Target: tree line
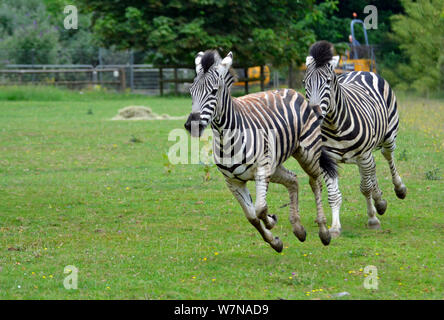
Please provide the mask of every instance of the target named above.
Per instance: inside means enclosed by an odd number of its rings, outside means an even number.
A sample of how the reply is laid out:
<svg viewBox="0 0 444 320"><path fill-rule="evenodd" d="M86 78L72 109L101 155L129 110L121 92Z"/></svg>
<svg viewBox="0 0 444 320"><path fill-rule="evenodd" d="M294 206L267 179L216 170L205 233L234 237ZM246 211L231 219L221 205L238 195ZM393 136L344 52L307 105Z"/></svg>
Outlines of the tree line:
<svg viewBox="0 0 444 320"><path fill-rule="evenodd" d="M317 40L325 39L334 43L339 53L347 47L351 20L355 12L360 20L365 18L363 11L366 5L374 5L378 10L378 29L368 31L370 44L376 46L378 69L393 85L422 92L444 90L444 0L374 0L326 1L306 0L80 0L69 1L79 8L78 30L67 30L63 28L63 8L67 3L63 0L3 0L0 6L0 63L78 63L90 59L95 59L99 47L143 50L147 53L144 62L159 65L192 65L196 52L207 49L217 49L223 54L233 50L237 62L242 65L259 65L268 64L276 68L302 65L310 45Z"/></svg>

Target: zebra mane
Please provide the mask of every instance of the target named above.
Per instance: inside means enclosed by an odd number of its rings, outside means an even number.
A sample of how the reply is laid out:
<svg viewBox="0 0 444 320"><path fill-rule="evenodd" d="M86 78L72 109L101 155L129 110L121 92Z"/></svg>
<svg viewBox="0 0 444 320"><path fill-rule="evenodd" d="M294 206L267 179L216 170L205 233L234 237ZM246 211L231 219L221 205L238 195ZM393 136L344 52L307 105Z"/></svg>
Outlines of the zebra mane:
<svg viewBox="0 0 444 320"><path fill-rule="evenodd" d="M330 42L323 40L322 40L313 44L310 48L309 52L310 56L312 56L315 62L317 68L321 67L327 64L333 57L333 46Z"/></svg>
<svg viewBox="0 0 444 320"><path fill-rule="evenodd" d="M219 63L221 59L219 53L215 50L206 50L204 54L201 61L201 65L203 69L204 73L205 73L214 65Z"/></svg>

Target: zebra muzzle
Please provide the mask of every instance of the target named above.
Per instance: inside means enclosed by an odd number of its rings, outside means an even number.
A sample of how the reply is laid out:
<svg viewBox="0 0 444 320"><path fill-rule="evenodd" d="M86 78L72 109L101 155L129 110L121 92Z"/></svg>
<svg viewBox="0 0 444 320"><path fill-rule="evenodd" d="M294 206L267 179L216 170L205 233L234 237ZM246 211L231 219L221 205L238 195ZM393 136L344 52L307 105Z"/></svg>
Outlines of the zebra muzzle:
<svg viewBox="0 0 444 320"><path fill-rule="evenodd" d="M200 113L191 113L188 118L185 124L184 125L185 129L190 133L192 137L199 137L203 134L202 133L206 126L201 123L200 118Z"/></svg>

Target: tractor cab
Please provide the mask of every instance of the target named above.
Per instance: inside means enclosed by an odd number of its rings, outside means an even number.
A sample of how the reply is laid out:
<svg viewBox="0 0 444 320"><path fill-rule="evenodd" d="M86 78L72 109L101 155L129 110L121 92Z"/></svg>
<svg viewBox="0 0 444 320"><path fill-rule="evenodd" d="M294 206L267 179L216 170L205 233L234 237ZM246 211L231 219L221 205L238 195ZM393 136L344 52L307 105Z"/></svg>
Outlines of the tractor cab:
<svg viewBox="0 0 444 320"><path fill-rule="evenodd" d="M346 52L345 56L341 56L338 67L336 70L337 73L341 73L353 71L361 71L376 72L376 64L373 46L369 45L367 31L365 25L363 21L359 19L353 19L350 26L351 32L349 39L349 47ZM360 43L356 35L355 28L359 27L358 26L362 28L362 32L364 36ZM354 18L356 18L356 14L353 14Z"/></svg>

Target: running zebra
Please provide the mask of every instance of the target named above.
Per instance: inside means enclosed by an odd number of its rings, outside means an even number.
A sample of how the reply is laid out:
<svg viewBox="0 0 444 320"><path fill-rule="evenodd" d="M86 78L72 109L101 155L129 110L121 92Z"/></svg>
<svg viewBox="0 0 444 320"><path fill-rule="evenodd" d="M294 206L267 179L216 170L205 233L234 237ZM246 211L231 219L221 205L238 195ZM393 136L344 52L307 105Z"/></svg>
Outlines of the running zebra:
<svg viewBox="0 0 444 320"><path fill-rule="evenodd" d="M303 96L290 89L263 92L236 98L229 96L234 79L230 71L233 60L231 52L222 60L217 51L207 51L198 54L195 60L197 75L190 89L192 100L192 110L184 127L195 137L200 137L203 131L210 123L213 130L213 154L219 170L225 177L228 188L239 202L247 218L274 250L281 252L284 244L278 237L274 237L270 231L276 224L277 216L268 214L266 196L269 182L282 184L287 188L290 198L290 220L294 233L301 242L306 239L306 231L301 224L298 206L298 181L296 175L283 166L283 162L291 156L296 158L310 178L310 185L315 196L320 239L324 245L328 245L331 239L322 207L321 196L321 180L323 170L334 179L336 175L336 164L321 149L322 142L319 121ZM256 180L256 202L254 205L246 183L251 180Z"/></svg>
<svg viewBox="0 0 444 320"><path fill-rule="evenodd" d="M383 215L387 207L387 203L382 197L382 193L377 183L375 162L372 154L373 150L381 149L383 155L389 164L396 195L401 199L405 198L407 190L400 177L395 166L393 155L399 122L396 99L395 95L387 82L375 73L367 72L353 72L337 75L334 71L339 59L333 56L333 45L326 41L319 41L311 46L306 62L307 68L304 80L306 94L309 104L321 119L322 137L324 146L329 156L341 163L354 163L358 165L361 178L360 189L367 202L368 227L374 229L380 228L380 223L375 213ZM326 175L325 179L328 191L328 198L332 211L332 224L330 231L333 237L340 235L341 229L339 214L342 198L338 185L338 178Z"/></svg>

